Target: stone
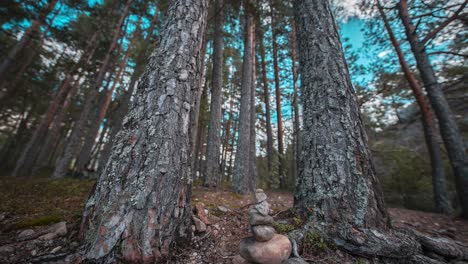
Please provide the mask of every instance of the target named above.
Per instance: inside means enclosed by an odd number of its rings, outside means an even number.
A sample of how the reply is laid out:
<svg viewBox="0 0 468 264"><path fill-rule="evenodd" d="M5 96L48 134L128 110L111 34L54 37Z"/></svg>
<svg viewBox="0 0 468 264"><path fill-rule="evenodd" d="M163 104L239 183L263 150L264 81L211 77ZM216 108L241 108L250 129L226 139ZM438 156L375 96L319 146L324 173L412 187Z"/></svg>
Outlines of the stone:
<svg viewBox="0 0 468 264"><path fill-rule="evenodd" d="M230 209L224 206L218 206L217 209L222 212L225 213L226 213L230 211Z"/></svg>
<svg viewBox="0 0 468 264"><path fill-rule="evenodd" d="M239 255L235 255L237 256L234 256L232 260L232 264L246 264L250 263Z"/></svg>
<svg viewBox="0 0 468 264"><path fill-rule="evenodd" d="M58 250L59 252L61 248L62 250L62 246L58 246L56 247L50 251L50 254L54 254L58 252Z"/></svg>
<svg viewBox="0 0 468 264"><path fill-rule="evenodd" d="M293 257L294 258L289 258L288 260L283 263L284 264L307 264L309 263L305 261L305 260L301 258Z"/></svg>
<svg viewBox="0 0 468 264"><path fill-rule="evenodd" d="M268 215L265 216L258 213L250 213L250 215L249 222L251 226L262 225L272 225L274 222L274 218Z"/></svg>
<svg viewBox="0 0 468 264"><path fill-rule="evenodd" d="M193 217L193 219L195 226L196 231L201 233L202 232L206 232L207 228L205 224L206 223L204 223L199 219L197 217Z"/></svg>
<svg viewBox="0 0 468 264"><path fill-rule="evenodd" d="M254 208L261 214L265 216L269 214L269 205L267 201L264 201L254 205L253 208Z"/></svg>
<svg viewBox="0 0 468 264"><path fill-rule="evenodd" d="M0 249L0 253L10 253L14 251L14 248L10 246L1 246Z"/></svg>
<svg viewBox="0 0 468 264"><path fill-rule="evenodd" d="M18 239L22 239L33 236L35 233L35 231L31 229L27 229L22 231L21 231L18 236Z"/></svg>
<svg viewBox="0 0 468 264"><path fill-rule="evenodd" d="M287 236L275 234L272 239L266 242L260 242L256 241L254 237L251 237L243 239L240 244L240 255L245 259L252 262L262 264L280 264L287 260L291 254L292 246L290 241Z"/></svg>
<svg viewBox="0 0 468 264"><path fill-rule="evenodd" d="M263 242L269 241L276 233L275 229L273 227L266 225L258 225L252 227L252 233L253 233L256 240L256 241Z"/></svg>
<svg viewBox="0 0 468 264"><path fill-rule="evenodd" d="M254 192L259 193L264 193L264 190L262 189L256 189L256 191Z"/></svg>
<svg viewBox="0 0 468 264"><path fill-rule="evenodd" d="M65 236L68 232L66 224L67 223L63 221L58 223L57 223L48 228L49 233L54 233L58 236Z"/></svg>
<svg viewBox="0 0 468 264"><path fill-rule="evenodd" d="M31 251L31 255L33 256L36 256L37 254L37 249L36 251L35 249Z"/></svg>
<svg viewBox="0 0 468 264"><path fill-rule="evenodd" d="M48 233L39 237L39 240L47 241L55 239L58 235L55 233Z"/></svg>
<svg viewBox="0 0 468 264"><path fill-rule="evenodd" d="M265 193L261 192L257 193L259 192L255 193L255 198L257 203L259 203L267 200L267 195Z"/></svg>
<svg viewBox="0 0 468 264"><path fill-rule="evenodd" d="M205 208L203 204L201 203L197 203L195 206L197 218L198 217L204 224L209 225L211 224L210 220L208 218L205 213Z"/></svg>

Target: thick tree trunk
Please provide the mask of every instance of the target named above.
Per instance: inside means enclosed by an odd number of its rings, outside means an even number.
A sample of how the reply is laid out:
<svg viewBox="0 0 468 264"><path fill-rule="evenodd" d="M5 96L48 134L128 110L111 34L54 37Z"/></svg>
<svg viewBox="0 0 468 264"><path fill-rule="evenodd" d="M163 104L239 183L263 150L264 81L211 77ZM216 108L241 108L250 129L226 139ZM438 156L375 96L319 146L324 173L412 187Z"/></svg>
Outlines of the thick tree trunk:
<svg viewBox="0 0 468 264"><path fill-rule="evenodd" d="M273 175L272 177L273 169L274 149L273 144L274 144L273 140L273 136L271 120L270 99L270 94L267 75L266 60L265 56L264 39L263 34L264 33L260 34L260 39L259 43L260 47L261 64L262 72L263 94L263 98L265 106L266 133L267 137L267 157L268 179L273 182Z"/></svg>
<svg viewBox="0 0 468 264"><path fill-rule="evenodd" d="M416 101L420 109L422 117L421 119L431 162L434 199L435 210L440 213L449 214L453 212L449 202L442 156L440 148L438 143L435 122L431 107L425 96L422 88L407 63L403 53L390 25L382 6L378 0L376 2L377 7L389 36L391 42L397 54L402 71L407 79Z"/></svg>
<svg viewBox="0 0 468 264"><path fill-rule="evenodd" d="M420 42L419 37L408 13L408 4L406 0L401 0L398 4L399 16L405 29L406 35L409 42L416 61L417 66L426 89L428 98L437 117L439 122L440 133L445 144L450 162L453 170L456 181L456 188L460 201L462 209L462 216L468 219L468 158L465 151L465 146L459 130L454 116L444 95L442 86L438 81L425 49L424 43Z"/></svg>
<svg viewBox="0 0 468 264"><path fill-rule="evenodd" d="M40 27L45 21L47 17L53 10L57 4L58 0L50 0L44 10L40 13L38 18L32 22L31 26L25 31L22 37L9 52L0 65L0 87L2 87L4 82L7 77L9 70L12 66L18 54L26 48L31 42L33 38L33 33L40 31ZM12 90L16 87L11 87Z"/></svg>
<svg viewBox="0 0 468 264"><path fill-rule="evenodd" d="M374 259L379 258L386 263L438 263L422 254L433 253L452 259L454 255L465 257L468 247L446 240L438 240L451 247L446 246L448 252L441 253L434 240L425 236L420 237L408 232L401 232L391 229L383 198L371 159L363 123L360 116L357 99L353 89L336 27L328 0L315 1L295 0L294 9L297 28L299 57L301 65L301 96L303 104L302 157L298 180L296 184L295 201L295 209L307 219L307 223L303 228L290 234L292 239L300 240L305 231L318 233L329 243L352 254Z"/></svg>
<svg viewBox="0 0 468 264"><path fill-rule="evenodd" d="M99 69L96 77L83 106L81 114L73 129L71 136L66 145L63 157L58 161L52 176L54 178L62 178L66 176L68 172L71 163L78 155L81 149L81 138L86 132L86 125L90 113L92 109L92 105L98 95L99 89L102 85L106 74L110 65L113 52L117 47L119 36L120 38L123 23L129 12L130 6L133 0L127 0L126 4L117 24L114 34L106 54Z"/></svg>
<svg viewBox="0 0 468 264"><path fill-rule="evenodd" d="M85 235L86 260L113 263L119 260L128 263L149 263L160 262L169 254L174 242L181 242L189 237L191 211L189 189L191 181L190 173L190 114L195 97L200 75L201 42L206 25L208 0L178 0L172 2L168 10L167 19L161 33L161 41L152 56L137 90L136 100L124 121L123 128L118 134L111 157L97 184L96 190L86 205L80 232Z"/></svg>
<svg viewBox="0 0 468 264"><path fill-rule="evenodd" d="M294 119L293 123L294 130L293 134L294 144L294 162L293 166L295 167L295 173L294 177L298 178L297 177L297 168L298 170L301 155L300 153L301 149L300 130L299 105L298 98L298 92L297 81L298 77L297 68L296 61L297 63L297 57L296 28L294 18L291 21L291 56L292 62L293 84L293 98L292 105L294 113Z"/></svg>
<svg viewBox="0 0 468 264"><path fill-rule="evenodd" d="M255 53L256 41L255 34L253 35L252 54L252 81L251 85L252 85L250 93L250 103L251 107L250 112L250 145L250 149L249 153L250 159L250 166L249 171L250 185L253 191L256 189L257 172L256 161L256 101L256 58Z"/></svg>
<svg viewBox="0 0 468 264"><path fill-rule="evenodd" d="M207 145L206 160L203 181L204 179L203 185L206 187L216 187L219 183L221 179L220 170L220 150L221 140L220 135L222 114L221 116L222 98L223 74L223 53L223 41L224 29L223 31L224 14L223 10L224 6L224 0L215 0L215 16L213 62L212 81L211 98Z"/></svg>
<svg viewBox="0 0 468 264"><path fill-rule="evenodd" d="M271 7L271 19L272 35L273 57L274 72L275 86L276 108L277 116L277 125L278 147L279 171L280 188L284 189L286 188L284 150L282 117L281 98L280 80L279 73L278 52L277 35L276 16L275 18L273 1L270 1Z"/></svg>
<svg viewBox="0 0 468 264"><path fill-rule="evenodd" d="M251 113L251 93L252 85L253 63L253 57L254 19L252 7L248 3L245 6L245 33L244 50L242 72L241 97L240 101L239 128L239 133L234 167L233 182L234 191L238 193L247 193L253 191L250 178L250 136L250 127L251 123L250 119Z"/></svg>

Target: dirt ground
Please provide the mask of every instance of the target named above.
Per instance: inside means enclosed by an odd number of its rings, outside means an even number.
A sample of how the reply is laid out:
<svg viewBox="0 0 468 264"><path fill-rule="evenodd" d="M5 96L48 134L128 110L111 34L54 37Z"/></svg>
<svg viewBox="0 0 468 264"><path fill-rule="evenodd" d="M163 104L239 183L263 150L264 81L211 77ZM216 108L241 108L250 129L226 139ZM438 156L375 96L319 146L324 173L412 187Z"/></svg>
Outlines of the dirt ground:
<svg viewBox="0 0 468 264"><path fill-rule="evenodd" d="M50 187L42 187L36 186L36 190L31 191L30 186L21 186L21 183L6 183L2 181L0 185L0 197L2 201L0 207L0 263L66 263L70 262L74 253L78 250L77 231L79 216L87 196L92 186L92 182L87 182L83 187L73 180L66 183L75 191L58 191L52 188L56 195L48 193ZM195 187L193 191L193 204L203 207L210 223L205 232L198 232L194 229L191 245L187 247L174 249L172 259L167 263L232 263L232 259L238 252L240 239L250 236L248 224L248 205L253 201L250 195L242 196L230 192L226 190L211 190L199 187ZM403 209L389 208L394 227L410 227L437 237L446 237L462 241L468 244L468 222L441 215ZM277 223L275 227L279 233L285 233L295 226L300 224L300 220L296 219L290 209L293 204L292 193L267 191L268 199L273 211L273 215ZM317 240L302 252L302 256L311 263L366 263L366 261L345 254L326 245L323 241ZM65 234L52 236L47 234L58 234L56 222L66 223L67 230ZM34 198L35 191L41 192L44 197ZM53 182L52 187L58 184Z"/></svg>

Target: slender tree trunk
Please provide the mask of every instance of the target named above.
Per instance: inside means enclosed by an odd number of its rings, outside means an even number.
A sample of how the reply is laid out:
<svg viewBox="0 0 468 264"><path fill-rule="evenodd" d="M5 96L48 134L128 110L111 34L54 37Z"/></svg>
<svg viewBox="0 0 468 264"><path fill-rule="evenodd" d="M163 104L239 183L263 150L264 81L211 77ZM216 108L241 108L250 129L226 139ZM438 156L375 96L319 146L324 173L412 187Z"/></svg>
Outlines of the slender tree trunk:
<svg viewBox="0 0 468 264"><path fill-rule="evenodd" d="M280 82L279 71L278 54L277 33L276 16L275 18L273 1L270 1L271 7L271 19L272 35L273 57L274 70L275 88L277 120L278 147L279 168L279 172L280 188L284 189L286 188L284 152L283 131L282 117L281 98Z"/></svg>
<svg viewBox="0 0 468 264"><path fill-rule="evenodd" d="M206 187L216 187L220 181L220 150L221 140L220 136L222 113L221 114L222 100L223 72L224 61L223 63L223 38L224 32L223 28L224 16L224 0L215 0L215 15L213 60L212 83L211 97L210 114L208 130L207 149L206 160L203 181L204 179L203 185Z"/></svg>
<svg viewBox="0 0 468 264"><path fill-rule="evenodd" d="M273 136L271 120L270 99L270 94L268 82L267 73L265 53L263 33L260 35L260 39L259 43L260 47L261 65L262 70L263 96L265 107L266 130L267 136L267 160L268 174L268 178L271 182L273 179L273 174L272 176L273 169L274 149L273 144L274 144L273 140Z"/></svg>
<svg viewBox="0 0 468 264"><path fill-rule="evenodd" d="M106 115L108 109L112 100L113 95L117 85L120 81L121 76L125 69L133 47L136 40L140 33L140 29L141 17L140 17L136 25L136 29L134 32L123 59L121 61L119 68L112 84L111 88L108 92L104 102L100 108L97 119L92 123L89 131L86 136L87 139L84 144L78 157L75 168L75 172L79 174L81 172L86 170L86 167L89 163L91 159L91 154L92 148L95 144L95 140L98 135L102 123Z"/></svg>
<svg viewBox="0 0 468 264"><path fill-rule="evenodd" d="M240 101L239 128L239 133L234 167L233 182L233 187L235 192L244 194L253 191L251 187L250 172L250 146L251 142L250 137L250 133L251 100L252 79L253 69L253 46L254 24L254 17L252 7L250 4L245 4L245 33L244 50L242 72L241 97Z"/></svg>
<svg viewBox="0 0 468 264"><path fill-rule="evenodd" d="M85 127L88 120L88 117L91 111L93 102L96 98L99 92L98 89L101 87L110 64L113 52L117 47L119 36L120 38L123 23L128 14L132 0L127 0L124 10L120 17L111 42L93 84L90 88L90 91L83 106L81 114L73 130L69 140L66 145L63 157L58 161L52 176L54 178L63 178L68 172L70 164L77 156L81 148L81 137L85 134L86 130Z"/></svg>
<svg viewBox="0 0 468 264"><path fill-rule="evenodd" d="M409 84L420 110L422 117L421 119L431 162L433 191L434 195L434 203L436 212L447 214L453 213L450 205L447 193L446 181L441 151L438 142L435 122L431 107L425 96L422 88L407 63L403 53L390 25L382 6L379 0L376 1L377 7L389 36L391 42L397 54L402 71Z"/></svg>
<svg viewBox="0 0 468 264"><path fill-rule="evenodd" d="M170 3L166 22L161 32L161 42L153 54L137 90L137 99L125 119L123 128L117 136L112 155L97 184L96 189L86 206L81 227L86 251L85 258L91 261L106 262L147 263L162 262L169 254L174 242L180 243L190 237L191 198L189 189L191 180L190 173L190 114L196 94L193 88L198 85L200 74L201 41L206 25L208 6L208 0L177 0Z"/></svg>
<svg viewBox="0 0 468 264"><path fill-rule="evenodd" d="M234 125L233 130L230 147L230 154L229 163L228 176L231 180L233 177L233 168L234 152L235 145L236 139L236 135L238 128L239 124L239 120L238 119L234 121Z"/></svg>
<svg viewBox="0 0 468 264"><path fill-rule="evenodd" d="M225 133L223 145L222 156L222 177L226 176L225 175L225 170L227 157L229 142L230 137L231 133L231 129L233 117L234 105L234 99L235 98L231 97L229 105L229 110L228 119L225 128Z"/></svg>
<svg viewBox="0 0 468 264"><path fill-rule="evenodd" d="M300 127L299 108L298 95L297 78L298 80L297 65L297 57L296 28L294 18L291 21L291 56L292 62L293 84L293 98L292 105L294 113L294 120L293 124L294 130L293 134L294 144L294 161L293 165L295 173L294 172L294 177L297 178L297 170L299 166L299 162L301 157L300 150L301 152Z"/></svg>
<svg viewBox="0 0 468 264"><path fill-rule="evenodd" d="M9 52L0 65L0 87L2 87L4 82L7 77L9 70L13 65L18 54L26 48L31 42L33 38L33 33L40 31L40 27L45 21L47 17L53 10L57 4L58 0L50 0L44 10L40 13L38 18L32 22L31 26L25 31L22 37ZM12 86L11 89L15 89Z"/></svg>
<svg viewBox="0 0 468 264"><path fill-rule="evenodd" d="M420 42L419 37L408 13L408 4L406 0L401 0L398 4L399 15L405 30L407 38L409 42L416 61L417 66L426 89L428 98L437 117L439 122L439 126L441 135L446 147L449 159L451 163L456 181L456 188L460 201L462 209L462 216L468 219L468 159L465 150L465 146L459 130L454 116L444 95L442 86L438 81L425 49L425 44Z"/></svg>

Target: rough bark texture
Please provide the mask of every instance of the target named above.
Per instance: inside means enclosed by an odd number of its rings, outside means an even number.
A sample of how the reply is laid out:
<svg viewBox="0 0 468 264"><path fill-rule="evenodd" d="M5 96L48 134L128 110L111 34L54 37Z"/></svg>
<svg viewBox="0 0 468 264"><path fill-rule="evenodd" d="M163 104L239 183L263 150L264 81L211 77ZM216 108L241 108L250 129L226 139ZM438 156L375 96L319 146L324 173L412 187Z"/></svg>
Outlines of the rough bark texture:
<svg viewBox="0 0 468 264"><path fill-rule="evenodd" d="M391 42L397 54L401 69L407 80L420 110L422 117L421 119L431 162L434 199L435 210L438 212L448 214L452 213L452 209L450 205L447 193L446 181L441 151L438 142L435 122L431 107L425 96L422 88L419 84L416 78L412 72L408 64L400 47L400 45L395 36L381 4L379 0L376 1L377 8L383 21Z"/></svg>
<svg viewBox="0 0 468 264"><path fill-rule="evenodd" d="M274 74L275 84L276 110L277 114L277 125L278 147L279 171L280 189L286 189L286 183L284 151L283 132L282 116L281 99L281 93L279 71L278 53L277 34L277 29L274 11L273 1L270 1L271 7L271 19L272 35L273 57Z"/></svg>
<svg viewBox="0 0 468 264"><path fill-rule="evenodd" d="M88 95L83 106L81 114L73 129L64 151L63 156L57 163L52 176L54 178L61 178L67 175L70 165L72 162L78 155L81 149L81 137L86 134L86 124L94 103L99 92L99 88L101 87L107 72L111 63L112 54L117 47L123 23L129 12L130 6L133 0L127 0L126 4L117 24L114 34L96 77Z"/></svg>
<svg viewBox="0 0 468 264"><path fill-rule="evenodd" d="M203 185L207 187L216 187L222 178L220 172L220 153L221 139L220 135L222 114L221 112L222 102L223 70L223 33L224 11L223 13L224 4L224 0L215 0L215 15L213 60L212 83L211 95L210 114L208 132L206 159L204 174L204 180Z"/></svg>
<svg viewBox="0 0 468 264"><path fill-rule="evenodd" d="M272 181L274 180L272 175L273 169L273 164L274 154L272 124L271 126L270 94L267 75L266 61L265 54L264 41L263 34L261 34L259 44L261 60L262 75L263 89L263 98L265 106L266 131L267 137L267 160L268 174L269 172L268 178Z"/></svg>
<svg viewBox="0 0 468 264"><path fill-rule="evenodd" d="M297 57L296 28L294 18L291 21L291 56L292 62L293 84L293 99L292 104L294 112L294 125L293 123L294 130L293 134L294 142L294 157L295 177L297 177L297 168L299 167L301 143L300 136L300 124L299 111L298 92L297 81L298 77L297 68L296 61L297 63Z"/></svg>
<svg viewBox="0 0 468 264"><path fill-rule="evenodd" d="M239 133L235 158L233 178L233 183L234 191L238 193L246 193L253 191L250 187L250 175L249 170L250 166L250 129L251 123L250 119L251 113L251 94L252 84L253 62L253 46L254 24L254 19L252 7L247 4L245 10L245 33L244 50L242 72L241 94L239 120Z"/></svg>
<svg viewBox="0 0 468 264"><path fill-rule="evenodd" d="M424 42L421 42L414 26L408 12L408 4L406 0L401 0L398 4L399 16L405 29L405 32L413 53L416 60L416 64L427 92L427 96L438 119L439 123L440 132L446 148L454 174L456 182L456 187L462 209L462 216L468 219L468 159L465 150L464 143L454 116L450 108L443 92L442 87L437 78L428 56L426 52Z"/></svg>
<svg viewBox="0 0 468 264"><path fill-rule="evenodd" d="M168 10L167 19L161 31L161 41L152 56L136 92L136 100L124 121L123 128L118 134L112 150L112 154L97 184L96 190L86 205L81 228L86 248L85 258L103 263L114 263L118 260L128 263L152 263L162 261L168 254L174 242L180 242L189 236L191 210L189 189L191 180L190 173L190 115L198 86L200 71L201 42L206 25L208 0L178 0L172 2Z"/></svg>
<svg viewBox="0 0 468 264"><path fill-rule="evenodd" d="M251 85L252 85L250 93L250 103L251 107L250 114L250 136L249 134L250 140L250 149L249 153L250 159L249 177L250 181L250 186L252 190L256 189L257 172L256 161L256 101L256 58L255 54L256 40L254 33L252 43L252 81Z"/></svg>
<svg viewBox="0 0 468 264"><path fill-rule="evenodd" d="M343 250L355 255L381 259L385 263L438 263L424 255L430 253L443 255L432 242L420 242L424 239L410 232L391 230L381 191L372 164L366 136L360 115L357 99L352 86L335 23L327 0L315 1L295 0L294 8L298 37L298 47L301 66L301 96L303 104L302 157L295 193L295 209L308 220L303 229L290 234L292 239L300 240L305 231L317 232L328 242ZM443 253L450 258L459 258L453 255L461 256L467 246L456 246L454 242L446 240L447 244L453 246L458 253Z"/></svg>

